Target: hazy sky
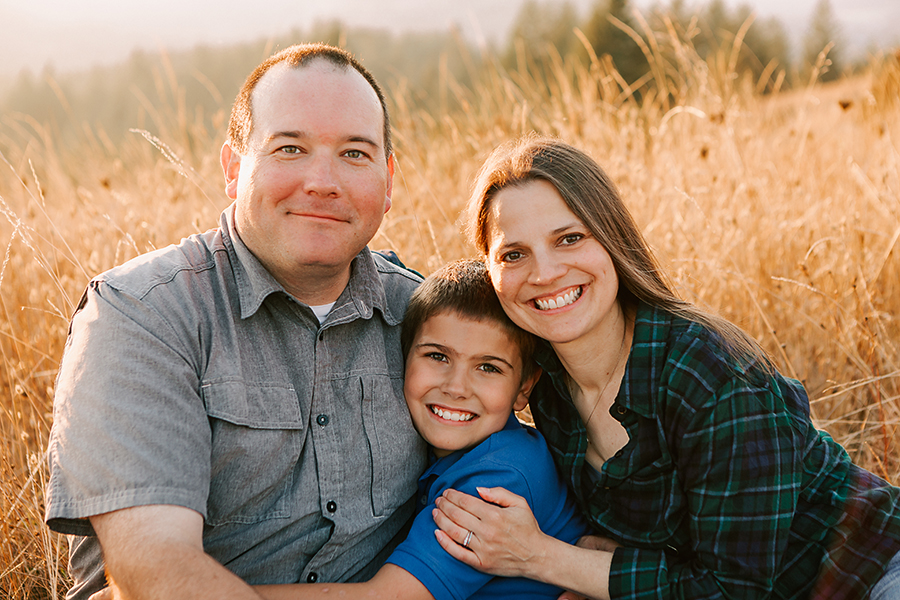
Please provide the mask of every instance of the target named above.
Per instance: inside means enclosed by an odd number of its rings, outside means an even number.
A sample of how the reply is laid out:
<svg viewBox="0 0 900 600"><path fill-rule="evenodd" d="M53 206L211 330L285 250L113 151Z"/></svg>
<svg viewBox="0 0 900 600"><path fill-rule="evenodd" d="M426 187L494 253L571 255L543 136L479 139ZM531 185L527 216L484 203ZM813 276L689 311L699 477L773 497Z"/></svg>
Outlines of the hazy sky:
<svg viewBox="0 0 900 600"><path fill-rule="evenodd" d="M522 0L271 0L237 3L226 0L154 0L150 2L131 0L0 0L0 77L8 78L26 67L37 73L49 63L58 71L86 68L96 63L114 63L126 58L132 49L187 48L199 43L214 45L228 44L286 32L295 27L305 29L317 20L338 18L348 25L362 25L393 29L445 29L454 23L472 40L504 37ZM859 53L870 44L900 44L900 0L830 0L850 49ZM806 28L816 0L725 0L728 5L749 4L755 8L759 18L775 16L781 19L796 45ZM597 0L572 0L583 14ZM654 0L634 0L639 8L654 6Z"/></svg>

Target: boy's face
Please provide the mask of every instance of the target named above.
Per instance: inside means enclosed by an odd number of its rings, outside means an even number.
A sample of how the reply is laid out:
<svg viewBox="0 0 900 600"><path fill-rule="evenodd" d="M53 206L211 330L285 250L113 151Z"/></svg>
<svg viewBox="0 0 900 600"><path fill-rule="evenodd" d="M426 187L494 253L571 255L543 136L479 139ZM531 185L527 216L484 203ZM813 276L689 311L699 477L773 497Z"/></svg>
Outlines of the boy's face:
<svg viewBox="0 0 900 600"><path fill-rule="evenodd" d="M418 431L440 457L457 450L470 449L503 428L512 410L521 410L526 406L529 394L539 375L538 370L526 381L522 380L523 365L519 345L508 336L501 326L488 319L478 321L461 317L454 312L442 312L426 320L414 340L407 357L404 393L413 422Z"/></svg>

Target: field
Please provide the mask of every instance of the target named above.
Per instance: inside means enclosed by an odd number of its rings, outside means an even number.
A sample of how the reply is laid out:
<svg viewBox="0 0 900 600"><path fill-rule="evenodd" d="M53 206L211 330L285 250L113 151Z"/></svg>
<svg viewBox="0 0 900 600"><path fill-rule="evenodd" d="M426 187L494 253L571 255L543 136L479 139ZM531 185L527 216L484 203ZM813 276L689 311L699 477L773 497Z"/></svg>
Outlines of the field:
<svg viewBox="0 0 900 600"><path fill-rule="evenodd" d="M841 442L858 463L900 484L900 67L896 55L876 56L865 73L827 85L811 82L786 93L775 71L754 81L737 73L727 48L704 62L673 34L663 31L650 36L651 72L641 85L641 102L623 86L613 67L601 58L586 66L557 57L544 80L524 63L517 71L488 70L471 89L447 79L428 111L415 109L402 87L390 90L397 152L394 205L371 247L395 249L410 266L427 273L446 261L473 254L460 238L457 217L481 160L498 143L531 130L556 135L590 152L609 172L683 297L719 312L752 333L774 357L779 369L807 384L816 423ZM89 277L137 255L216 225L219 212L227 205L218 160L229 104L212 115L193 110L180 93L180 83L159 70L158 98L149 105L145 127L119 145L85 125L78 144L59 145L54 129L22 115L3 115L0 124L0 239L3 243L0 295L0 596L12 598L59 598L67 586L65 541L42 526L43 495L48 476L44 454L50 428L54 380L70 317Z"/></svg>

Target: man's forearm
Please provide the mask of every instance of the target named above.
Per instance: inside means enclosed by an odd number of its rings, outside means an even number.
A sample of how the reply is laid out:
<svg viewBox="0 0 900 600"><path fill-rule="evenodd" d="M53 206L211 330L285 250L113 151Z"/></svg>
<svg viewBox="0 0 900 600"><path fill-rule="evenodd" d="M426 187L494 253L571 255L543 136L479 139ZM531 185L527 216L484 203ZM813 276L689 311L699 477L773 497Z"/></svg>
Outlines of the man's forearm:
<svg viewBox="0 0 900 600"><path fill-rule="evenodd" d="M94 516L90 518L101 545L108 575L115 583L119 597L128 600L259 600L260 596L242 580L204 552L202 539L203 519L199 513L183 507L168 505L148 505L129 508Z"/></svg>
<svg viewBox="0 0 900 600"><path fill-rule="evenodd" d="M139 560L128 559L114 564L107 563L107 569L110 579L116 590L115 597L124 600L149 600L154 599L183 600L258 600L262 597L242 580L206 554L190 546L174 546L169 544L142 549Z"/></svg>

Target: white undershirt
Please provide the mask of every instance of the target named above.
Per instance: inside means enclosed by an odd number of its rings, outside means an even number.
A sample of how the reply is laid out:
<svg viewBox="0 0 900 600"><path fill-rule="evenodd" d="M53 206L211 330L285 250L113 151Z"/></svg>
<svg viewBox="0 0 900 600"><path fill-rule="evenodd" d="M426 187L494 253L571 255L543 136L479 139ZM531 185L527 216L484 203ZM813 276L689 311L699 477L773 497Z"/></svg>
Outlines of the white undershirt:
<svg viewBox="0 0 900 600"><path fill-rule="evenodd" d="M321 326L333 307L336 302L331 302L331 303L320 305L310 307L316 316Z"/></svg>

